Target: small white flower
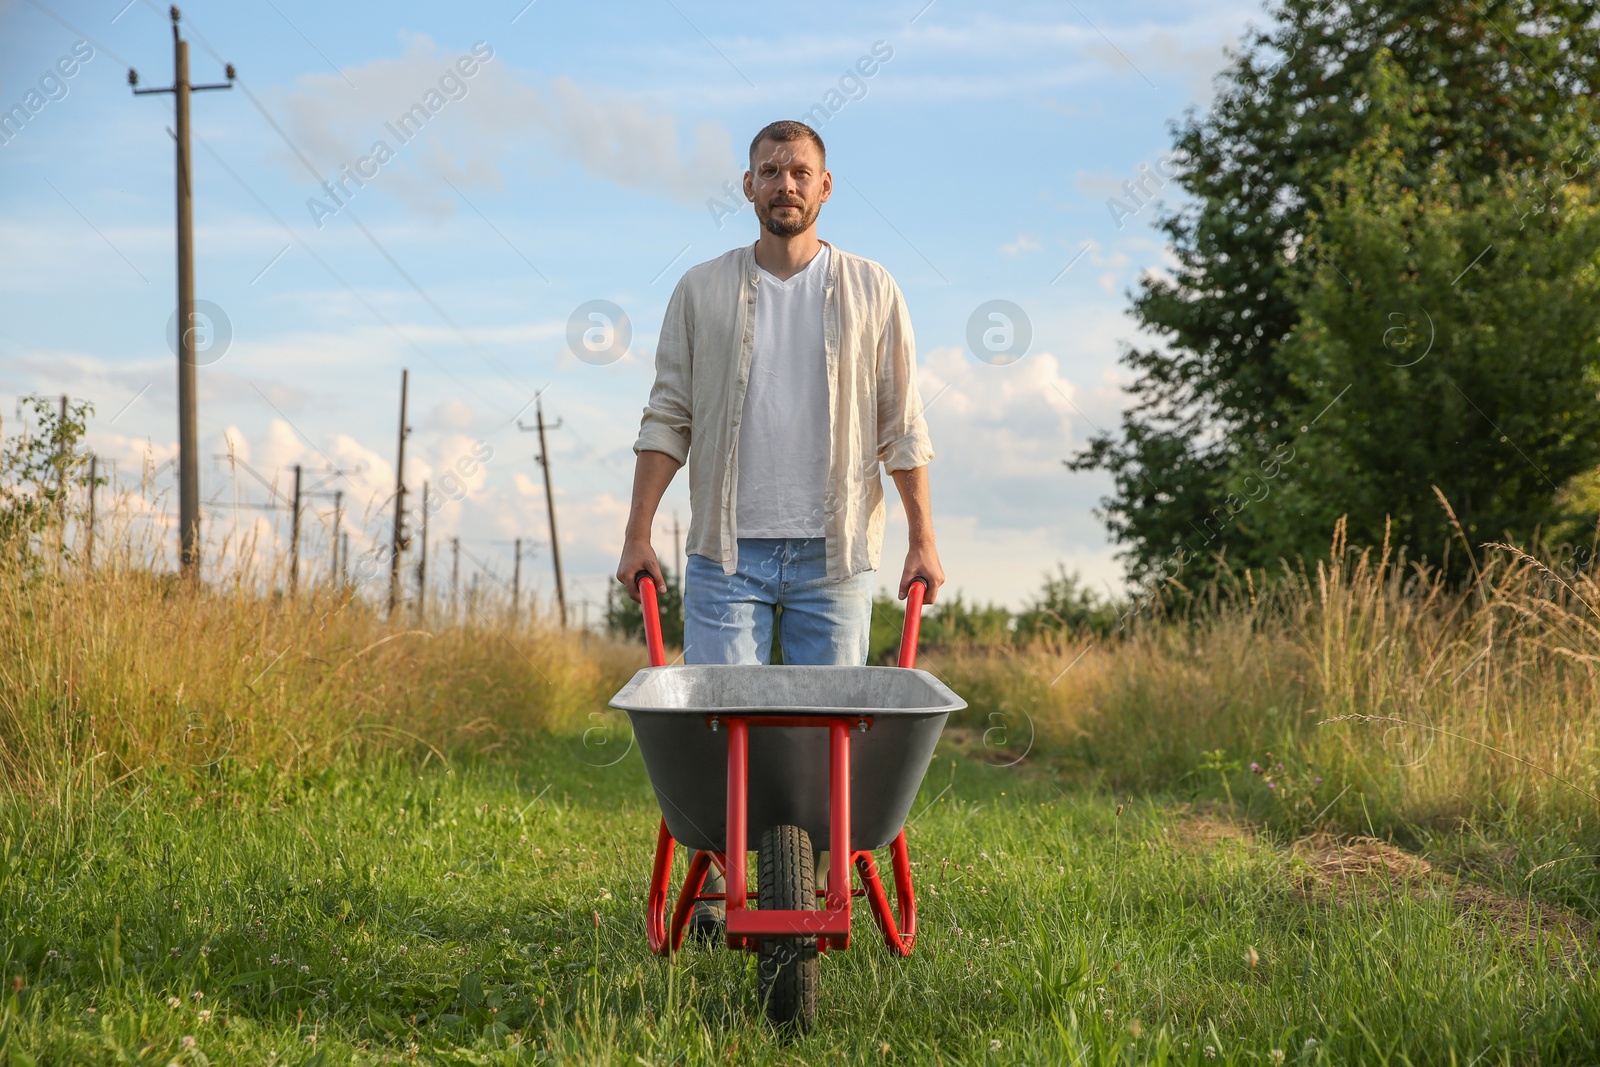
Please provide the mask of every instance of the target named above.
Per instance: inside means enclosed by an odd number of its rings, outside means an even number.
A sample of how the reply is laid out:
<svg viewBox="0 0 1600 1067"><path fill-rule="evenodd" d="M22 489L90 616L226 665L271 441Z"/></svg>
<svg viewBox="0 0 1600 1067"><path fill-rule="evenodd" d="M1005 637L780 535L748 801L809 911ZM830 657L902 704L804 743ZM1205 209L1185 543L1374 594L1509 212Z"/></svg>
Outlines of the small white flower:
<svg viewBox="0 0 1600 1067"><path fill-rule="evenodd" d="M298 969L300 973L309 973L311 969L308 965L301 964Z"/></svg>
<svg viewBox="0 0 1600 1067"><path fill-rule="evenodd" d="M1110 1021L1113 1019L1114 1015L1113 1009L1109 1008L1103 1009L1102 1014L1106 1021Z"/></svg>
<svg viewBox="0 0 1600 1067"><path fill-rule="evenodd" d="M1308 1037L1304 1043L1304 1047L1309 1049L1317 1045L1318 1041L1313 1037Z"/></svg>
<svg viewBox="0 0 1600 1067"><path fill-rule="evenodd" d="M191 994L191 999L197 1002L203 1000L205 995L203 991L197 990Z"/></svg>
<svg viewBox="0 0 1600 1067"><path fill-rule="evenodd" d="M1269 1059L1272 1064L1279 1065L1283 1063L1285 1059L1285 1053L1283 1049L1274 1048L1269 1051Z"/></svg>
<svg viewBox="0 0 1600 1067"><path fill-rule="evenodd" d="M185 1049L191 1049L195 1047L197 1042L194 1036L190 1035L184 1035L180 1040L181 1046Z"/></svg>
<svg viewBox="0 0 1600 1067"><path fill-rule="evenodd" d="M212 1011L209 1009L202 1009L198 1014L198 1021L203 1024L209 1022L212 1016Z"/></svg>
<svg viewBox="0 0 1600 1067"><path fill-rule="evenodd" d="M1000 1039L991 1039L989 1046L991 1051L998 1051L1002 1048Z"/></svg>
<svg viewBox="0 0 1600 1067"><path fill-rule="evenodd" d="M182 1001L176 996L169 996L167 1003L169 1009L176 1009L181 1006Z"/></svg>
<svg viewBox="0 0 1600 1067"><path fill-rule="evenodd" d="M1208 1059L1214 1059L1216 1056L1216 1050L1213 1046L1208 1044L1204 1048L1204 1056Z"/></svg>

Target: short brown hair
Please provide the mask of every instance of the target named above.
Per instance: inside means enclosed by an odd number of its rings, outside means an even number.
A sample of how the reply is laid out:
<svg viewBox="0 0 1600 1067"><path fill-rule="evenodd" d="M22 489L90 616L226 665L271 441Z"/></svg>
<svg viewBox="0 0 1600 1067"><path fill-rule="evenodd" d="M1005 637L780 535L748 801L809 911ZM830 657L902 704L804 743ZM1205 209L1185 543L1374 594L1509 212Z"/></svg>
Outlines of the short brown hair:
<svg viewBox="0 0 1600 1067"><path fill-rule="evenodd" d="M753 162L756 149L762 140L771 140L781 143L808 140L817 147L824 166L826 162L826 150L822 138L813 128L801 122L792 120L780 120L767 125L756 134L749 147L749 157Z"/></svg>

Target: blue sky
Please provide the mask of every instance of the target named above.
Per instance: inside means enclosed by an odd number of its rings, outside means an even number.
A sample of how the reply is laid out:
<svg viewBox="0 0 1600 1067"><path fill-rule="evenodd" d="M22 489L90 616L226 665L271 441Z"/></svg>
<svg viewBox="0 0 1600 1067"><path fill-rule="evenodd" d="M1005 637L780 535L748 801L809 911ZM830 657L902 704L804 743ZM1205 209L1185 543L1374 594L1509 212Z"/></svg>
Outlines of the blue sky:
<svg viewBox="0 0 1600 1067"><path fill-rule="evenodd" d="M194 82L221 81L224 60L238 65L238 88L193 98L197 297L222 309L232 341L199 371L207 536L284 537L287 515L220 505L268 499L266 490L213 456L229 451L285 485L290 464L350 471L316 481L347 494L354 554L387 538L381 508L392 487L400 368L412 371L408 484L438 483L483 440L493 452L432 519L433 546L461 537L465 568L510 575L513 538L529 539L524 579L542 591L551 587L543 495L533 439L512 421L545 389L563 554L575 601L600 602L621 542L638 423L664 304L683 269L755 238L752 211L723 194L755 129L821 105L836 195L822 211L821 236L890 268L912 308L935 458L930 470L941 551L952 587L970 599L1020 606L1060 562L1105 590L1120 587L1120 568L1092 509L1108 483L1060 464L1122 408L1120 346L1139 337L1126 313L1128 288L1169 261L1149 206L1118 220L1107 200L1167 157L1172 119L1208 102L1211 78L1260 8L1247 3L1154 2L815 4L766 9L712 0L364 5L359 11L295 0L183 4ZM66 393L94 402L90 443L130 483L153 463L157 504L133 519L159 532L176 449L175 360L165 338L174 307L171 97L131 97L125 71L135 65L146 87L171 83L167 8L144 0L0 0L0 107L38 107L0 149L0 412L15 431L17 396ZM633 331L626 357L596 366L567 350L568 317L597 298L622 307ZM1033 329L1027 354L1008 365L978 359L966 340L973 311L995 299L1022 307ZM312 499L303 558L325 567L331 498ZM672 513L689 518L685 478L665 501L655 545L670 554ZM372 176L336 204L316 183L360 165ZM895 501L882 574L893 585L905 547ZM415 104L435 105L422 131L404 142L388 127ZM94 54L63 79L55 64L83 40ZM360 164L382 139L393 158Z"/></svg>

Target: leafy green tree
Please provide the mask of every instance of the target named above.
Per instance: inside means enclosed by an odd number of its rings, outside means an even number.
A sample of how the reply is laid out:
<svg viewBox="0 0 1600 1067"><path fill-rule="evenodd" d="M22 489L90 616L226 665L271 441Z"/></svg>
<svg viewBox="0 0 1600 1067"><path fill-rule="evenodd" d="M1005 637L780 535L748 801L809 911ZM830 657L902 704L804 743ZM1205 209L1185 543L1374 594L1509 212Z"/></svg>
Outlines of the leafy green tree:
<svg viewBox="0 0 1600 1067"><path fill-rule="evenodd" d="M919 647L1009 643L1012 639L1013 616L1006 608L995 604L977 605L967 603L959 590L946 590L936 604L925 609L919 628ZM869 641L868 664L892 665L897 661L905 619L905 602L884 592L874 598Z"/></svg>
<svg viewBox="0 0 1600 1067"><path fill-rule="evenodd" d="M69 403L63 411L45 397L25 397L37 430L19 434L0 445L0 548L10 560L29 566L39 563L43 553L56 552L67 558L72 552L63 535L75 492L90 486L88 454L83 444L87 420L93 409L88 402Z"/></svg>
<svg viewBox="0 0 1600 1067"><path fill-rule="evenodd" d="M1205 114L1191 112L1174 131L1181 166L1177 181L1194 201L1161 219L1178 261L1173 275L1148 277L1132 300L1135 318L1164 344L1126 352L1124 362L1135 378L1120 435L1101 435L1068 464L1074 469L1103 469L1114 481L1102 513L1136 581L1210 576L1223 549L1238 563L1270 565L1284 544L1300 544L1268 521L1273 508L1252 507L1246 524L1238 508L1241 473L1270 464L1280 471L1299 431L1295 418L1323 393L1301 375L1302 359L1285 360L1281 351L1302 320L1307 275L1347 268L1326 258L1328 247L1308 244L1312 220L1351 155L1398 118L1405 120L1394 143L1406 157L1394 175L1397 190L1436 183L1429 166L1442 160L1468 208L1471 197L1496 193L1477 181L1516 171L1554 189L1584 175L1562 167L1573 145L1596 129L1596 84L1600 79L1600 20L1594 0L1283 0L1266 29L1251 34L1218 81L1214 103ZM1403 109L1371 106L1396 68L1406 73L1411 94Z"/></svg>
<svg viewBox="0 0 1600 1067"><path fill-rule="evenodd" d="M1015 619L1015 633L1018 640L1023 641L1044 635L1090 632L1104 635L1111 632L1117 621L1116 608L1083 585L1077 573L1070 573L1059 563L1056 575L1046 575L1040 594Z"/></svg>
<svg viewBox="0 0 1600 1067"><path fill-rule="evenodd" d="M1305 399L1286 420L1295 426L1295 476L1287 479L1270 519L1251 529L1257 543L1278 556L1309 556L1324 549L1334 520L1345 515L1352 544L1390 542L1463 576L1470 568L1460 537L1474 548L1488 540L1526 540L1542 527L1593 524L1560 490L1600 461L1600 201L1593 185L1568 185L1549 194L1533 181L1515 176L1462 178L1446 158L1420 168L1403 132L1378 134L1338 171L1311 223L1307 246L1320 263L1297 296L1301 320L1279 352L1279 361ZM1458 536L1438 498L1444 495L1462 529ZM1398 91L1374 107L1399 105L1405 94ZM1395 89L1410 87L1403 74L1394 72Z"/></svg>

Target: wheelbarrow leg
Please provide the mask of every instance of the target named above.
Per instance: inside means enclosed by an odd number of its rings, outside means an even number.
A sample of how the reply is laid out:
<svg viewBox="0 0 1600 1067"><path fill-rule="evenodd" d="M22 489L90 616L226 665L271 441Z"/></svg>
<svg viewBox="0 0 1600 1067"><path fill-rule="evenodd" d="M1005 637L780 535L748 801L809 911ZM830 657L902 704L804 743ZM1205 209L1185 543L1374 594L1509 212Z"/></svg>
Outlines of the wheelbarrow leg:
<svg viewBox="0 0 1600 1067"><path fill-rule="evenodd" d="M711 868L712 858L710 853L697 850L692 856L680 894L674 909L670 930L671 948L674 952L681 948L695 903Z"/></svg>
<svg viewBox="0 0 1600 1067"><path fill-rule="evenodd" d="M666 903L670 888L669 883L675 844L663 817L660 822L651 881L646 903L646 929L649 948L654 954L666 954L671 951L668 945L668 933L666 925Z"/></svg>
<svg viewBox="0 0 1600 1067"><path fill-rule="evenodd" d="M680 949L685 938L690 915L713 864L721 865L720 857L711 853L697 850L691 858L685 880L673 909L669 927L665 906L670 895L670 876L676 843L662 818L660 823L654 867L646 905L647 941L652 952L659 955L667 955Z"/></svg>
<svg viewBox="0 0 1600 1067"><path fill-rule="evenodd" d="M670 894L670 876L676 844L663 819L660 824L652 878L646 904L647 939L652 953L666 955L678 950L684 940L689 914L700 892L713 860L712 854L697 850L691 859L685 881L673 910L670 927L667 922L666 904Z"/></svg>
<svg viewBox="0 0 1600 1067"><path fill-rule="evenodd" d="M915 899L911 876L908 848L903 829L890 846L895 885L896 903L900 912L898 924L889 903L871 852L855 852L855 862L867 894L868 903L890 950L901 956L910 956L914 943L916 922Z"/></svg>

